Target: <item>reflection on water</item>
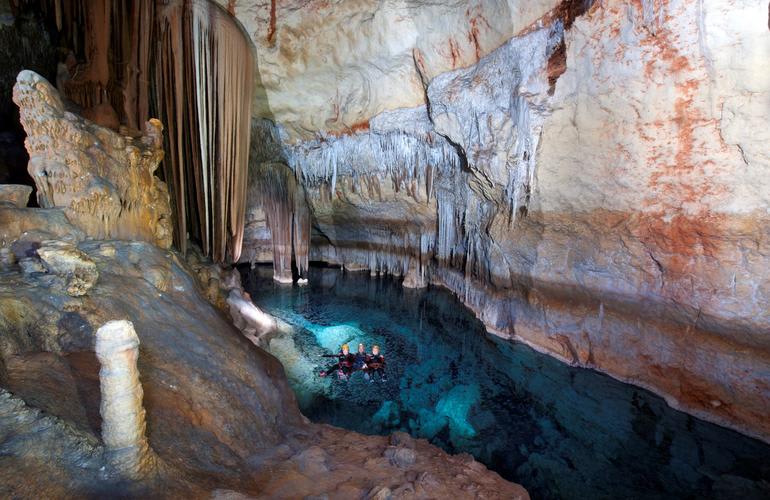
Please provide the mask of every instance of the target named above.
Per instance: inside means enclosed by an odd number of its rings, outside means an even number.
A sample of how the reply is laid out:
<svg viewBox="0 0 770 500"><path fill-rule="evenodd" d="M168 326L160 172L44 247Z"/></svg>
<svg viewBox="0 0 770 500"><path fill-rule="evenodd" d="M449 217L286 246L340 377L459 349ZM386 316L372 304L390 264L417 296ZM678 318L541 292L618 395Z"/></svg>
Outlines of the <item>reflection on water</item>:
<svg viewBox="0 0 770 500"><path fill-rule="evenodd" d="M397 280L320 268L310 269L310 284L303 287L274 284L270 268L244 269L244 285L259 306L294 326L292 333L271 339L269 350L282 360L303 411L310 419L369 434L386 434L399 429L424 438L452 453L468 452L507 479L523 484L534 498L741 498L770 498L770 446L671 409L657 396L590 370L570 367L523 345L506 342L486 334L482 324L444 289L411 290L402 288ZM351 352L359 342L381 345L388 364L388 382L368 383L359 372L347 382L320 378L316 374L331 361L321 355L334 352L342 342L351 342Z"/></svg>

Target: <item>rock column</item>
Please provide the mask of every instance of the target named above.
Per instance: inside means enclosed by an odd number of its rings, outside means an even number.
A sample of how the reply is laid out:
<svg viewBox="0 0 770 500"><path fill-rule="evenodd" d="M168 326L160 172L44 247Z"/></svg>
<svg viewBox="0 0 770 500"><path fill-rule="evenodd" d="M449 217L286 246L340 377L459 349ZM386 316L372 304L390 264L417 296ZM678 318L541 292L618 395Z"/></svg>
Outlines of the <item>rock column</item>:
<svg viewBox="0 0 770 500"><path fill-rule="evenodd" d="M124 320L108 322L98 329L96 336L96 354L101 366L100 374L101 396L102 436L109 461L118 473L132 479L139 479L155 466L155 460L147 442L145 434L145 411L142 405L143 392L139 379L137 365L139 340L131 322Z"/></svg>

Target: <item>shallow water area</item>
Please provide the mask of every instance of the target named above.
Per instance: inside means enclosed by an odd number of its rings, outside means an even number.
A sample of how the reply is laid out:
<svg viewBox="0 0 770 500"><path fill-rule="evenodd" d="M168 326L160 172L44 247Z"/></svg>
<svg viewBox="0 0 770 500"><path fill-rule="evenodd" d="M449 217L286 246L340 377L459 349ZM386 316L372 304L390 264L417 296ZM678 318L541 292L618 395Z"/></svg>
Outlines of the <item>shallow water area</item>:
<svg viewBox="0 0 770 500"><path fill-rule="evenodd" d="M426 439L452 453L467 452L509 480L525 485L533 498L770 498L770 446L672 409L659 397L591 370L571 367L520 344L512 343L487 334L482 324L448 291L436 287L420 290L404 289L396 279L344 272L333 268L311 268L308 286L275 284L270 267L241 268L245 287L259 307L293 326L289 332L272 337L266 347L283 363L304 414L313 420L368 434L388 434L398 429ZM359 343L380 345L387 362L387 381L367 381L359 371L347 381L317 375L335 360L322 355L335 353L341 343L349 343L353 353Z"/></svg>

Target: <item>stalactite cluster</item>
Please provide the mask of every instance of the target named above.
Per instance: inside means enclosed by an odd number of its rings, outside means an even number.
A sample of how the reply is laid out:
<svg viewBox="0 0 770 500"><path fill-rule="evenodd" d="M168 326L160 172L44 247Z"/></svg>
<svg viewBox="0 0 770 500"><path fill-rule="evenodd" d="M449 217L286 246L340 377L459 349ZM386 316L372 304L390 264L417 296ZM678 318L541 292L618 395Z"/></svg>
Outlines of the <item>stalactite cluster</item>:
<svg viewBox="0 0 770 500"><path fill-rule="evenodd" d="M174 3L159 9L157 23L158 62L161 68L155 74L158 112L162 121L170 124L168 138L169 161L164 164L168 180L172 187L179 244L185 251L184 232L190 230L190 236L200 242L205 252L217 261L239 259L242 245L248 164L250 113L254 59L249 43L236 23L225 12L203 0L194 2Z"/></svg>
<svg viewBox="0 0 770 500"><path fill-rule="evenodd" d="M70 48L76 64L60 65L62 92L82 109L85 116L107 126L124 125L130 135L153 115L166 125L163 175L169 186L174 214L174 238L177 246L185 253L188 238L194 240L216 261L237 260L241 254L247 182L254 63L255 59L248 39L232 16L209 0L16 0L15 6L35 5L58 30L62 44Z"/></svg>
<svg viewBox="0 0 770 500"><path fill-rule="evenodd" d="M460 160L455 149L443 138L434 133L416 135L400 131L389 131L382 133L368 133L339 137L320 138L314 141L303 142L286 148L288 162L307 185L315 185L328 181L332 195L336 190L337 179L342 176L359 177L366 175L390 178L395 191L405 190L415 201L428 201L435 196L434 180L440 170L452 171L459 167Z"/></svg>
<svg viewBox="0 0 770 500"><path fill-rule="evenodd" d="M271 232L273 249L274 277L279 282L293 282L292 263L293 261L300 277L304 278L307 272L310 241L310 212L306 202L304 189L297 181L295 175L284 163L263 163L257 168L256 179L259 190L258 196L267 218L267 223Z"/></svg>

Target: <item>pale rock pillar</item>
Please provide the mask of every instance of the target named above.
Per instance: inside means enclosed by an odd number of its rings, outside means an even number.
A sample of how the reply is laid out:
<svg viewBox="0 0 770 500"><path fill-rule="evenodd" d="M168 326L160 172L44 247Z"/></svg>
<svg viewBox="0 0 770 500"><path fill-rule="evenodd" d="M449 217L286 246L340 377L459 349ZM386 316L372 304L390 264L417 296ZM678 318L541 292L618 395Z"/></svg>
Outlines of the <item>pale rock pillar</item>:
<svg viewBox="0 0 770 500"><path fill-rule="evenodd" d="M155 457L149 447L145 434L145 411L142 404L143 390L139 380L137 365L139 340L131 322L125 320L109 321L98 329L96 335L96 355L101 365L100 374L101 396L102 436L106 449L108 459L117 472L127 478L136 479L147 475L156 465Z"/></svg>

